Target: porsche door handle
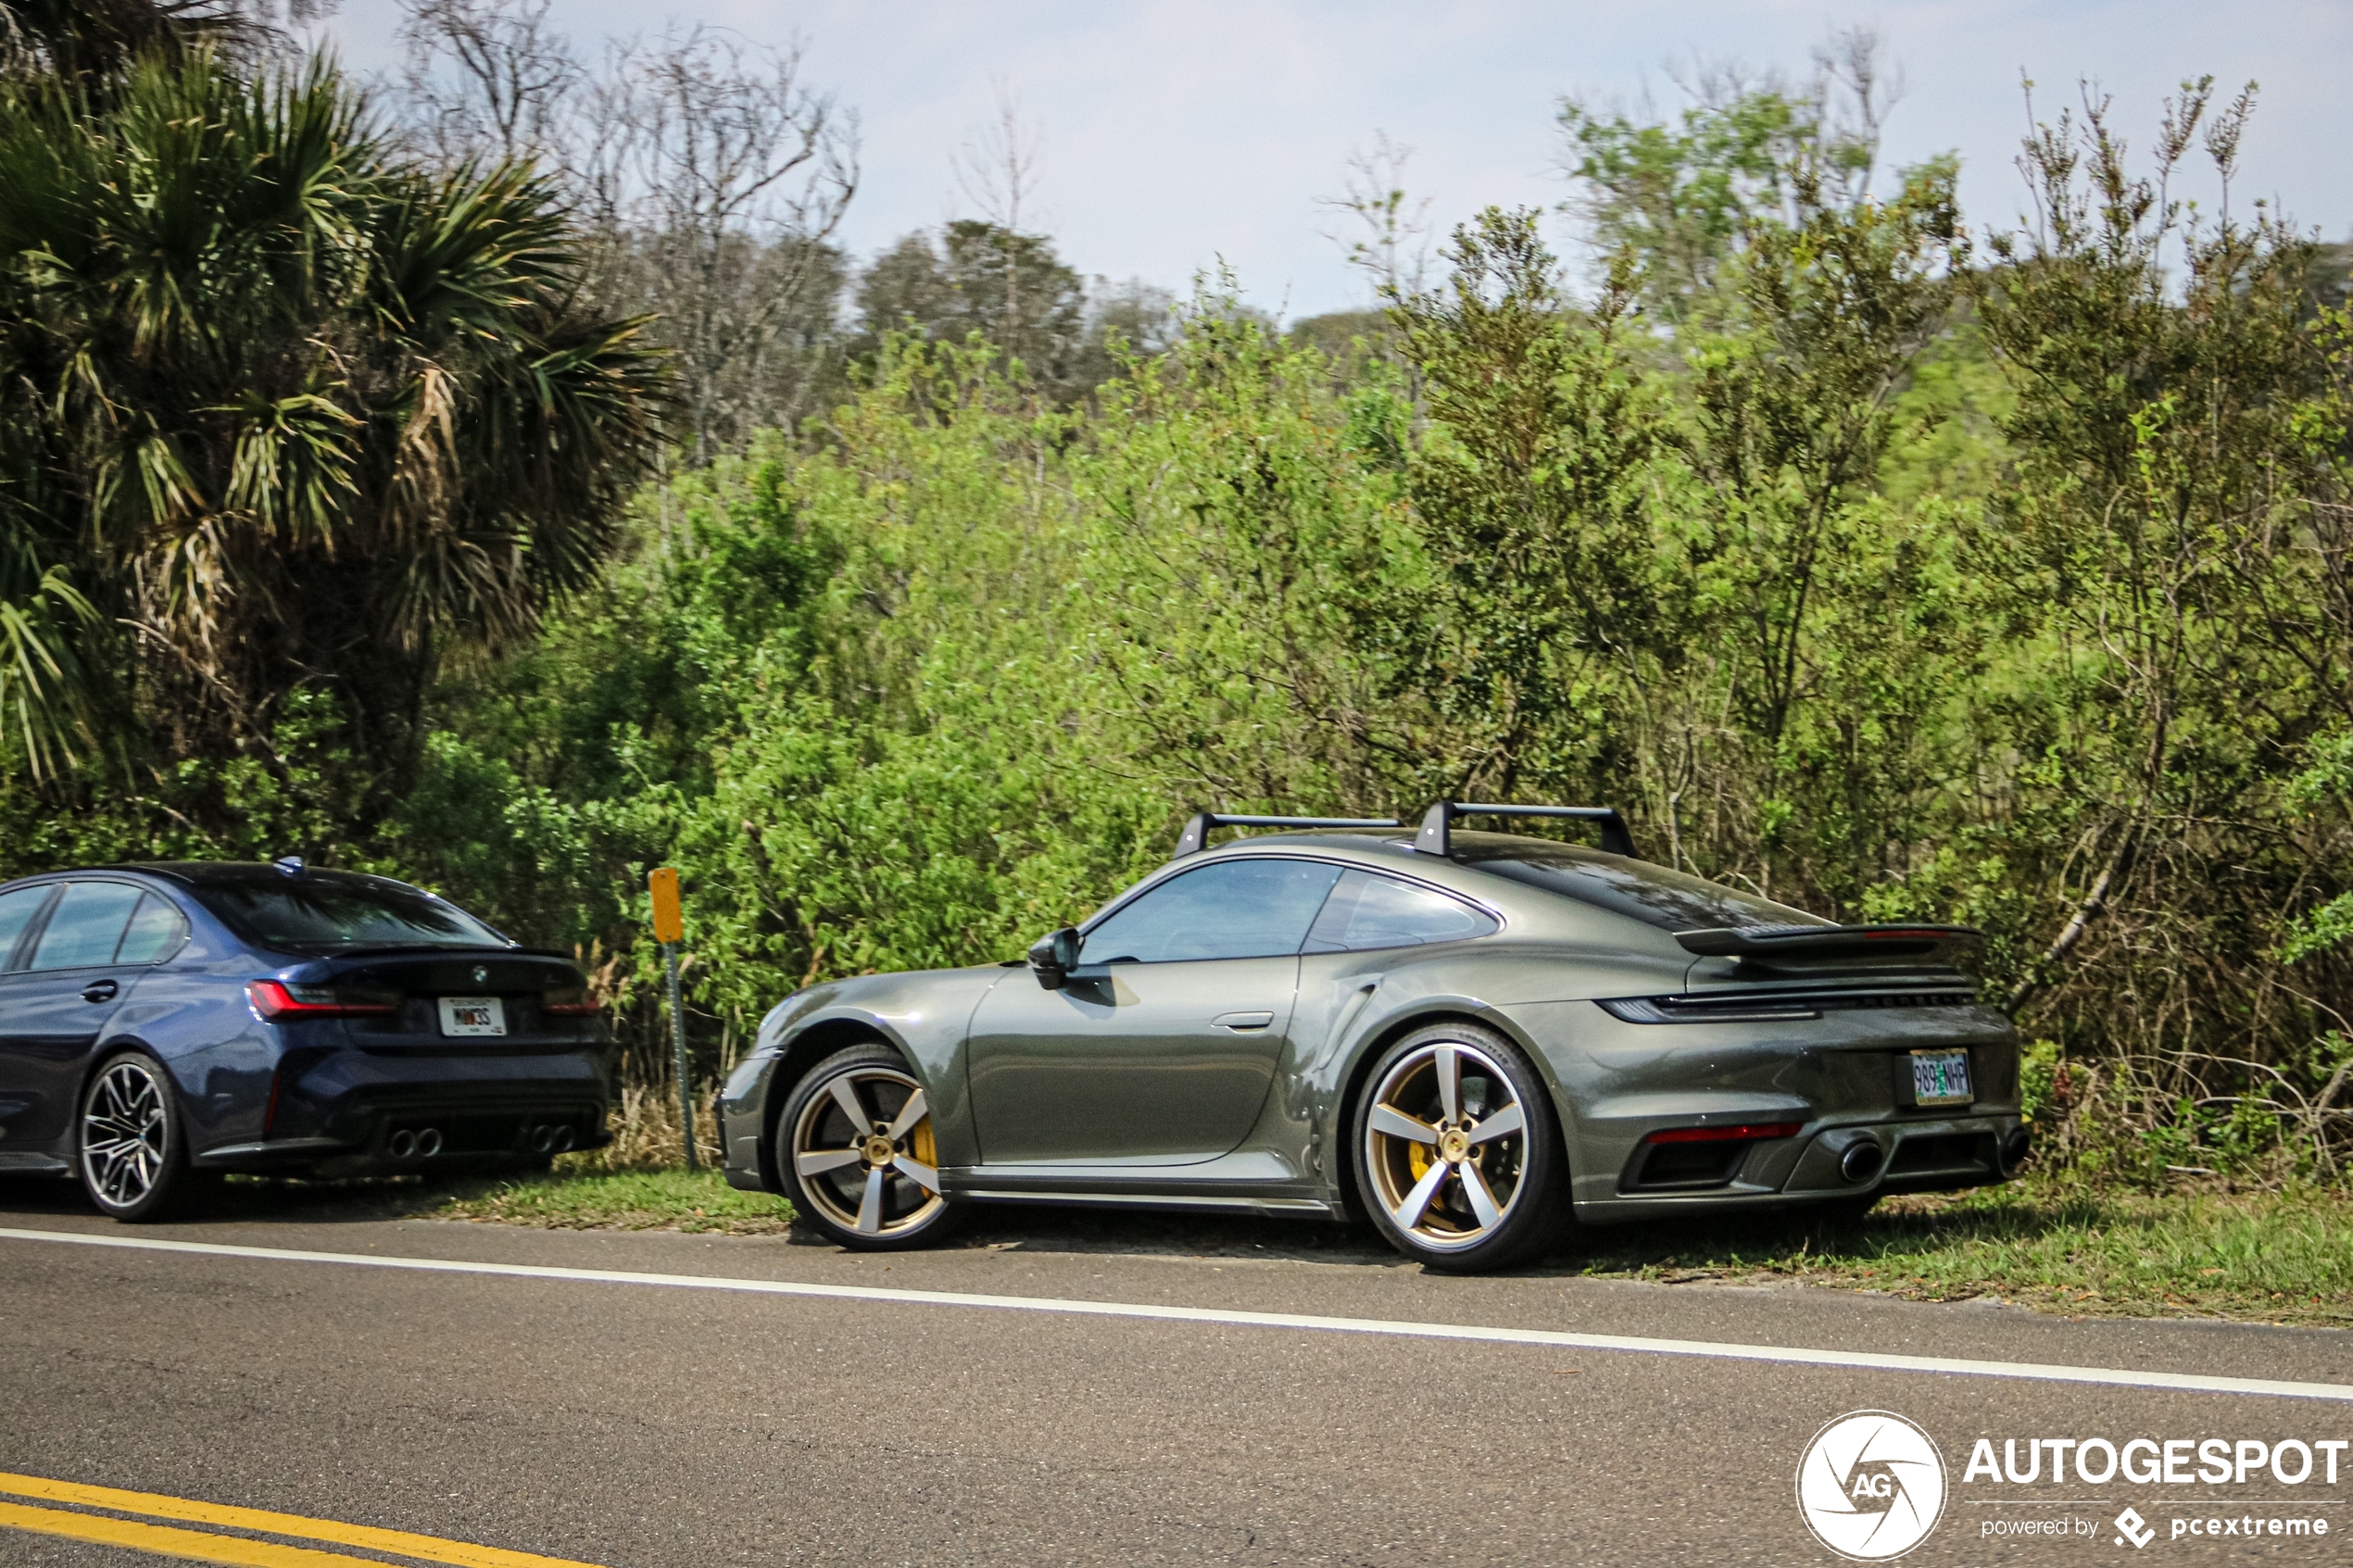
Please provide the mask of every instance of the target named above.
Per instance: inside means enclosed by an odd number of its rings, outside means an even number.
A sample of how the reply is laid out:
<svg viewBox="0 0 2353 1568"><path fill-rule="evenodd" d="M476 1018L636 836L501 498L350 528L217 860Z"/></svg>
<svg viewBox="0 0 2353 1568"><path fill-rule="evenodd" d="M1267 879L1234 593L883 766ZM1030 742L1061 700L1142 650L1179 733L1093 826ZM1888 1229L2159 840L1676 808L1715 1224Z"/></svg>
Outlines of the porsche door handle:
<svg viewBox="0 0 2353 1568"><path fill-rule="evenodd" d="M1260 1032L1270 1027L1274 1017L1272 1011L1237 1011L1219 1015L1212 1021L1213 1027L1238 1033Z"/></svg>
<svg viewBox="0 0 2353 1568"><path fill-rule="evenodd" d="M81 994L84 1001L94 1004L113 999L119 993L119 983L112 979L102 979L94 982L83 988Z"/></svg>

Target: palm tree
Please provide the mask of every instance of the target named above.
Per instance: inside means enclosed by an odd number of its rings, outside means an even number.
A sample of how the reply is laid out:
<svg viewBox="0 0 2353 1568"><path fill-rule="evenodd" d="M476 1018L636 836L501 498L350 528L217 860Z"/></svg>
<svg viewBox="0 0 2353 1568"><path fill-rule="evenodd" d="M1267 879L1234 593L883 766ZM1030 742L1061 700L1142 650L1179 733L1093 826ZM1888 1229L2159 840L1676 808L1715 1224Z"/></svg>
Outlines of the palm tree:
<svg viewBox="0 0 2353 1568"><path fill-rule="evenodd" d="M271 755L270 731L291 693L308 687L331 694L383 785L396 789L417 755L421 705L440 655L451 644L490 648L531 632L550 599L589 581L611 542L620 510L660 442L664 369L632 320L604 319L582 306L566 214L550 185L523 163L434 171L404 159L371 127L363 100L329 64L245 69L208 39L143 47L102 76L19 69L0 81L0 705L33 762L128 714L166 756Z"/></svg>

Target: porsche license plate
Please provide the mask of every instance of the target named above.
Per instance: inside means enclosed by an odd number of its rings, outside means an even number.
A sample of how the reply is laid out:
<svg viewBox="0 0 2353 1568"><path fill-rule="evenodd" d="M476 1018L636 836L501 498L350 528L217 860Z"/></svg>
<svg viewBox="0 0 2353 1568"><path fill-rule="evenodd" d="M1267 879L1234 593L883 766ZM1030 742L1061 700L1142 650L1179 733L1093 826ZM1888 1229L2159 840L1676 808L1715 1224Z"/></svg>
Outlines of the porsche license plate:
<svg viewBox="0 0 2353 1568"><path fill-rule="evenodd" d="M1914 1051L1910 1055L1915 1104L1921 1106L1968 1105L1973 1098L1967 1051Z"/></svg>
<svg viewBox="0 0 2353 1568"><path fill-rule="evenodd" d="M439 999L441 1032L445 1036L504 1036L507 1032L501 999L497 997L444 997Z"/></svg>

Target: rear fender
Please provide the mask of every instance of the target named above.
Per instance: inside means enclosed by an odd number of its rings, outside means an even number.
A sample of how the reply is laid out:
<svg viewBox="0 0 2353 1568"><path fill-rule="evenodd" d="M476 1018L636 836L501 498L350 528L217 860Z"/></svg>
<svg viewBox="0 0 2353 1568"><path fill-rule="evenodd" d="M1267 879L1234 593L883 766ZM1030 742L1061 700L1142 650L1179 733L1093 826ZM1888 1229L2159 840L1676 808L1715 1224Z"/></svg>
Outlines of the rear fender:
<svg viewBox="0 0 2353 1568"><path fill-rule="evenodd" d="M1327 1121L1331 1177L1341 1203L1352 1217L1364 1217L1363 1199L1356 1188L1353 1141L1355 1118L1378 1059L1395 1042L1426 1026L1451 1022L1475 1022L1510 1040L1534 1066L1546 1089L1566 1160L1574 1144L1574 1115L1551 1061L1520 1023L1482 999L1460 995L1436 994L1410 997L1391 1008L1378 1007L1383 985L1359 1013L1337 1056L1340 1070L1331 1081L1327 1101L1336 1110Z"/></svg>

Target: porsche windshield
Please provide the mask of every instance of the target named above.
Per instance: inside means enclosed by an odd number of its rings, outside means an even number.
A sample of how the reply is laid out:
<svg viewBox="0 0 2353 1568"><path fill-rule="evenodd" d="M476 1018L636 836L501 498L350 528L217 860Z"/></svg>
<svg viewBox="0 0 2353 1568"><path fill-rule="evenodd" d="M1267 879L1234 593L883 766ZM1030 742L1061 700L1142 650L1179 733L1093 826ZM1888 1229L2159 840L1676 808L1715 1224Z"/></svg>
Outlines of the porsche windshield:
<svg viewBox="0 0 2353 1568"><path fill-rule="evenodd" d="M333 878L314 874L302 877L211 883L193 889L201 902L248 938L270 947L307 950L393 947L467 948L509 947L508 939L453 905L415 889L376 880Z"/></svg>
<svg viewBox="0 0 2353 1568"><path fill-rule="evenodd" d="M1455 859L1526 885L1553 892L1670 931L1778 928L1836 924L1807 912L1727 885L1661 867L1570 845L1504 834L1458 834L1454 836Z"/></svg>

